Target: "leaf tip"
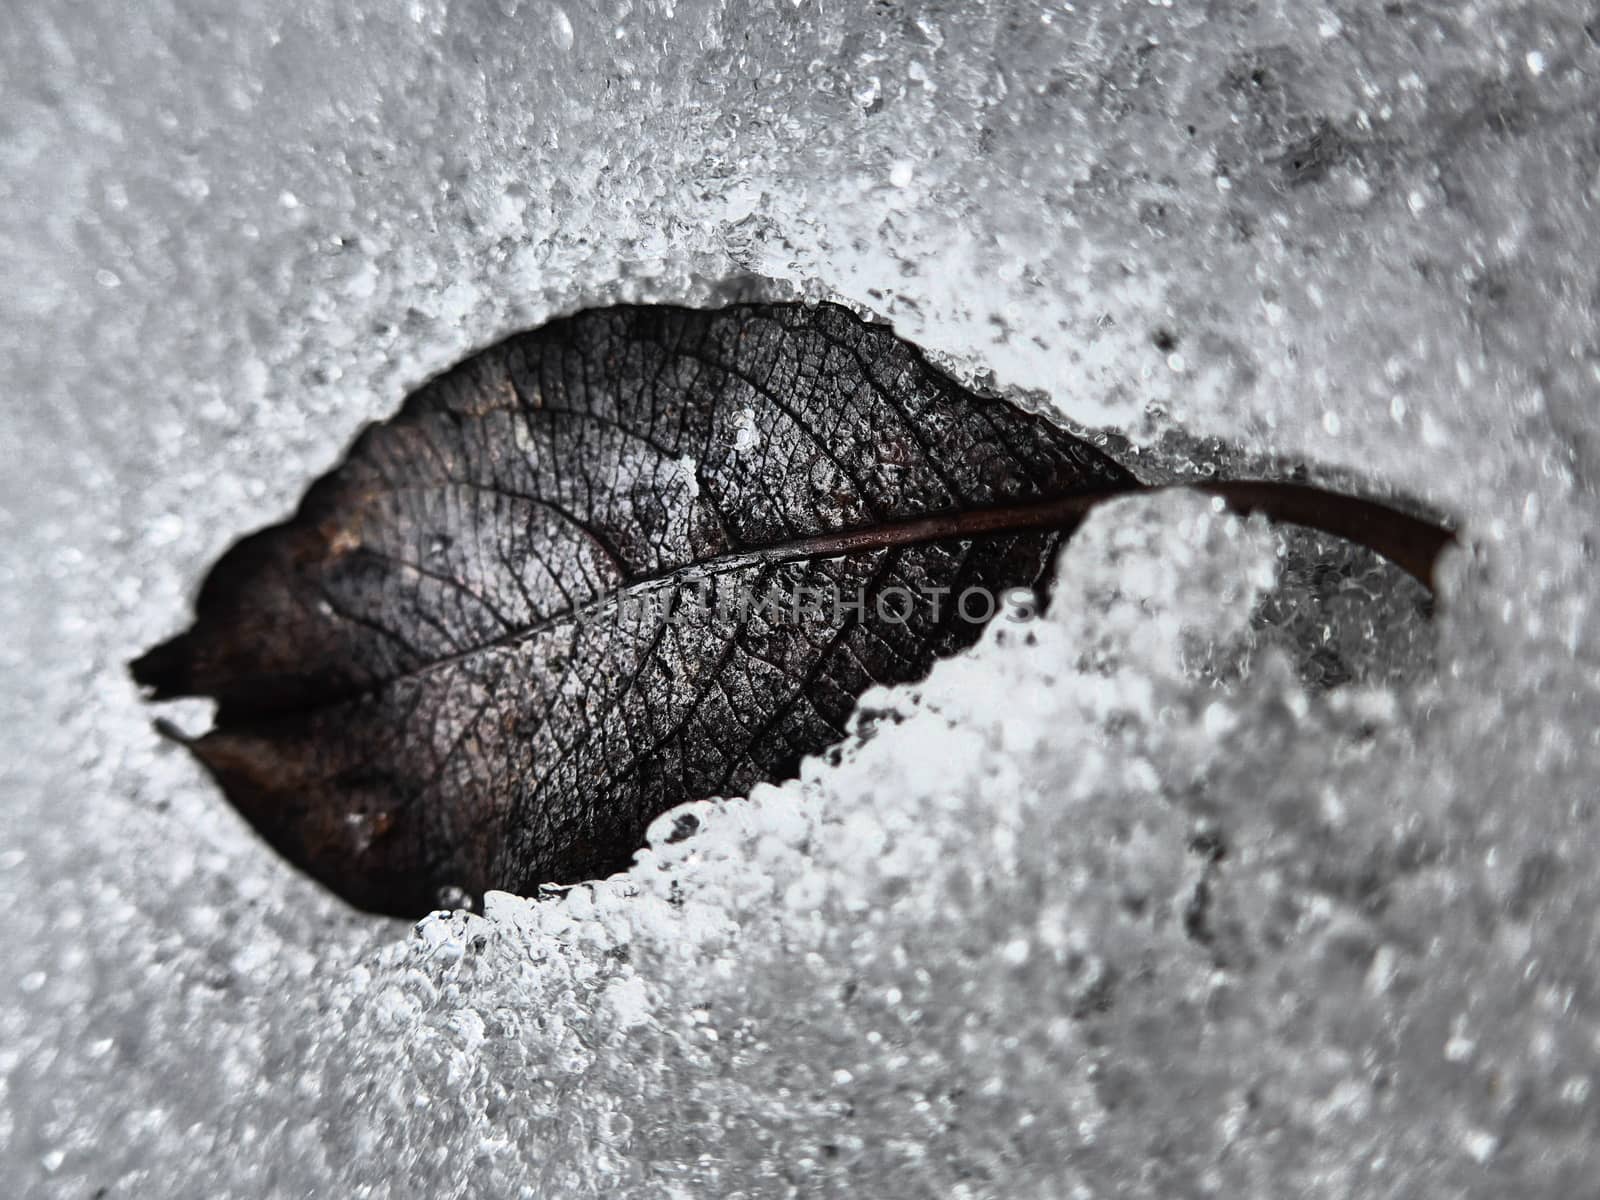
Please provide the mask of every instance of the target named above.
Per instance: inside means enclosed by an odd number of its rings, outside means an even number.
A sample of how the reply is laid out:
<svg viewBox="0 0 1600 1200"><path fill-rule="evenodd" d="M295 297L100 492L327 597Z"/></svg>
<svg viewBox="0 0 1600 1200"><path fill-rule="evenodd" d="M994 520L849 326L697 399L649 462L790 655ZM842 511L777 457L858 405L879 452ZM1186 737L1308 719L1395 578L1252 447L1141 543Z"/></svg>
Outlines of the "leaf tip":
<svg viewBox="0 0 1600 1200"><path fill-rule="evenodd" d="M146 698L150 700L162 700L190 694L190 655L187 648L187 635L180 635L157 645L128 664L129 672L136 683L146 691Z"/></svg>

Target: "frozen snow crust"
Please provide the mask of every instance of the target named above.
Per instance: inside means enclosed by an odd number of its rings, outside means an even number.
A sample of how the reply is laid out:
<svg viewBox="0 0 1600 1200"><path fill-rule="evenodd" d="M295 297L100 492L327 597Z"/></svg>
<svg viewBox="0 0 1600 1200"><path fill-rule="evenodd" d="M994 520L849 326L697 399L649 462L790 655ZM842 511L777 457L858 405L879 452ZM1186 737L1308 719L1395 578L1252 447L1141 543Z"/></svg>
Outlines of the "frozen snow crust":
<svg viewBox="0 0 1600 1200"><path fill-rule="evenodd" d="M1593 539L1600 474L1600 16L1583 3L908 5L495 2L18 4L0 22L0 339L7 467L0 479L5 838L0 843L0 1193L9 1196L1502 1196L1584 1196L1598 1174L1600 682ZM1254 461L1400 490L1460 516L1473 549L1456 557L1431 626L1393 573L1174 496L1118 502L1068 548L1048 615L996 624L984 644L913 691L870 695L861 738L790 786L699 808L693 837L658 836L630 875L539 902L495 895L485 915L435 916L416 930L354 916L268 854L180 753L156 743L122 662L179 625L203 567L235 537L283 514L361 425L473 348L562 312L623 298L702 303L764 289L864 305L973 378L1132 440L1112 450L1150 477Z"/></svg>

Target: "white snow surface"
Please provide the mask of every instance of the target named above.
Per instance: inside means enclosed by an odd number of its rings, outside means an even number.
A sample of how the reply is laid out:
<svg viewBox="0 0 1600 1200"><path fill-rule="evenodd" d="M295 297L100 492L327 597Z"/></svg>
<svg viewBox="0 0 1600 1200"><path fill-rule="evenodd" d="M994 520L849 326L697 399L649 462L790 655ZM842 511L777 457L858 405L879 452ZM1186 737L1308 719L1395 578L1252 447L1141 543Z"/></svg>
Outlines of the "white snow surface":
<svg viewBox="0 0 1600 1200"><path fill-rule="evenodd" d="M1580 1196L1600 1177L1599 660L1594 536L1600 461L1600 16L1590 4L1493 0L985 3L438 0L241 4L227 0L10 0L0 21L0 355L6 464L1 476L0 1194L19 1197ZM1359 575L1331 603L1314 602L1294 540L1178 495L1118 502L1070 544L1046 615L997 621L981 645L916 688L869 695L860 737L790 785L700 806L701 832L669 845L670 817L630 874L539 901L508 897L411 926L355 915L268 853L180 751L157 741L123 663L182 624L202 571L233 538L282 516L360 427L474 348L563 312L625 298L699 303L760 289L836 299L876 312L961 374L1129 439L1134 469L1180 471L1189 452L1292 465L1436 505L1463 525L1431 625L1385 610L1394 572ZM1305 664L1332 647L1383 661L1342 688L1307 690Z"/></svg>

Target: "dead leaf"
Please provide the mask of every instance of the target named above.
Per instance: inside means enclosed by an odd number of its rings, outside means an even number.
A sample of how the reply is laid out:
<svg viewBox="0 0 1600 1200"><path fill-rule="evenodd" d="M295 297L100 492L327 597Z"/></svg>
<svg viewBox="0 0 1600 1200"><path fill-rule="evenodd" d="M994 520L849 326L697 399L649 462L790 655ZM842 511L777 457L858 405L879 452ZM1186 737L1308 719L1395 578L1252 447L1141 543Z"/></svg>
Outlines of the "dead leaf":
<svg viewBox="0 0 1600 1200"><path fill-rule="evenodd" d="M313 485L293 518L240 541L221 558L202 586L193 627L132 664L152 698L205 695L219 702L213 731L186 743L241 813L285 856L360 908L416 916L456 888L470 895L590 878L626 867L652 819L674 805L794 775L801 758L837 742L866 687L921 679L935 660L972 644L1002 593L1043 583L1058 546L1095 502L1142 486L1106 455L1043 419L958 387L890 331L833 306L744 305L713 311L624 306L586 312L494 345L414 392L394 419L364 430L341 465ZM1379 505L1281 483L1207 485L1234 505L1341 533L1389 554L1424 579L1449 534Z"/></svg>

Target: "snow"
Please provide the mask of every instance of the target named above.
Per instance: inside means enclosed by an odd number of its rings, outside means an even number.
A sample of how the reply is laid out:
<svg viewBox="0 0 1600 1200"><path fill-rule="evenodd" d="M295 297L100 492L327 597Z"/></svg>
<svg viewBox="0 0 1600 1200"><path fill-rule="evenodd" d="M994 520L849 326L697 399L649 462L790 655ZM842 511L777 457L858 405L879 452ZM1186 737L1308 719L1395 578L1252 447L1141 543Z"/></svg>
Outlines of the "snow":
<svg viewBox="0 0 1600 1200"><path fill-rule="evenodd" d="M1491 3L940 6L652 1L238 5L15 3L0 28L0 339L8 468L0 478L4 840L1 846L0 1191L15 1196L1150 1195L1575 1195L1592 1185L1600 1060L1595 809L1600 673L1593 586L1600 447L1600 106L1587 5ZM473 348L562 312L624 298L697 302L759 294L840 299L883 315L964 377L1131 439L1110 448L1149 477L1309 462L1313 477L1398 489L1460 517L1470 546L1452 558L1431 626L1396 576L1348 554L1320 572L1312 546L1171 494L1107 508L1070 545L1046 615L997 621L982 645L917 688L866 697L859 739L788 786L694 807L699 832L673 843L667 817L629 877L405 926L352 915L264 851L180 753L154 738L122 663L177 626L203 568L235 537L283 514L364 423Z"/></svg>

